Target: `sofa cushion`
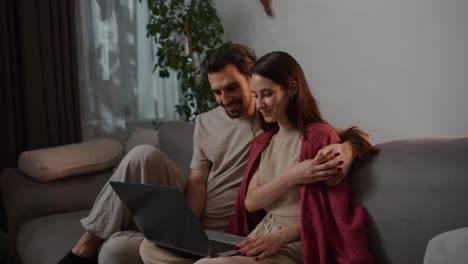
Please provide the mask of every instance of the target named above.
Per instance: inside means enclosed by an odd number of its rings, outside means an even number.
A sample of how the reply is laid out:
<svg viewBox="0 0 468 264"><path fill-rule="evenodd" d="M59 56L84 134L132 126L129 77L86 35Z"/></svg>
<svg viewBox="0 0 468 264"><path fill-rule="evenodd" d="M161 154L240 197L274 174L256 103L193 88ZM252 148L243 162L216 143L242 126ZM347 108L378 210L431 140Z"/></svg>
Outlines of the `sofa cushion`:
<svg viewBox="0 0 468 264"><path fill-rule="evenodd" d="M194 124L185 122L177 121L167 121L162 124L159 129L159 141L161 150L177 165L181 172L184 177L188 178L190 174L190 165L193 148L193 140Z"/></svg>
<svg viewBox="0 0 468 264"><path fill-rule="evenodd" d="M17 240L17 246L18 252L23 264L45 264L56 263L69 252L84 231L79 220L88 215L89 211L86 210L49 216L36 219L26 223L19 229Z"/></svg>
<svg viewBox="0 0 468 264"><path fill-rule="evenodd" d="M116 141L108 139L95 139L76 144L72 144L49 148L27 151L21 153L18 163L18 169L30 177L40 182L45 182L76 175L87 174L104 170L113 167L119 161L123 151L122 144Z"/></svg>
<svg viewBox="0 0 468 264"><path fill-rule="evenodd" d="M158 131L153 129L146 129L138 127L134 127L131 131L128 139L125 144L125 155L129 152L135 147L139 145L144 145L146 144L151 145L157 148L159 148L159 138Z"/></svg>
<svg viewBox="0 0 468 264"><path fill-rule="evenodd" d="M370 244L372 251L376 258L376 263L422 263L427 243L432 237L445 231L467 226L468 220L468 210L466 210L466 201L468 186L468 163L466 159L466 154L468 150L468 138L423 139L401 140L384 143L377 145L382 151L370 160L355 163L351 169L349 177L352 187L354 200L366 207L370 216L368 223Z"/></svg>
<svg viewBox="0 0 468 264"><path fill-rule="evenodd" d="M448 263L453 264L464 264L468 262L468 228L462 228L446 232L445 232L436 236L430 240L426 249L426 252L424 260L424 264L444 264Z"/></svg>
<svg viewBox="0 0 468 264"><path fill-rule="evenodd" d="M97 195L112 174L112 170L108 170L90 175L82 175L45 183L41 183L33 180L16 169L8 168L3 171L0 176L0 183L3 200L8 221L8 234L9 254L17 258L16 242L18 229L26 222L35 218L72 211L83 210L91 208Z"/></svg>
<svg viewBox="0 0 468 264"><path fill-rule="evenodd" d="M8 227L9 233L15 230L26 221L39 217L72 211L83 210L91 208L99 192L112 175L112 170L108 170L90 175L82 175L46 183L41 183L33 180L16 169L8 168L3 171L0 177L1 192L3 193L3 200L8 221Z"/></svg>

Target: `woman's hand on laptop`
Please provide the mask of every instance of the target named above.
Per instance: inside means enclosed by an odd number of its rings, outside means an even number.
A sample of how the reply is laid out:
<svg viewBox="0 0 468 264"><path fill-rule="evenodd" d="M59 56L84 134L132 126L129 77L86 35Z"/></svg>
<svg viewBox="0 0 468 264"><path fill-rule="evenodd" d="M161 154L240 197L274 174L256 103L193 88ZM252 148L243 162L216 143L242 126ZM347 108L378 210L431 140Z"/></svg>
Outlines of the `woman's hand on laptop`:
<svg viewBox="0 0 468 264"><path fill-rule="evenodd" d="M258 261L266 258L278 252L281 247L285 245L293 242L300 241L300 223L288 226L279 226L277 230L269 234L263 234L255 236L238 244L237 249L239 254L245 256L257 256L256 259Z"/></svg>
<svg viewBox="0 0 468 264"><path fill-rule="evenodd" d="M246 256L257 256L256 259L258 261L266 258L276 253L284 244L283 239L280 234L277 232L275 233L258 235L244 241L237 245L237 248L239 255Z"/></svg>

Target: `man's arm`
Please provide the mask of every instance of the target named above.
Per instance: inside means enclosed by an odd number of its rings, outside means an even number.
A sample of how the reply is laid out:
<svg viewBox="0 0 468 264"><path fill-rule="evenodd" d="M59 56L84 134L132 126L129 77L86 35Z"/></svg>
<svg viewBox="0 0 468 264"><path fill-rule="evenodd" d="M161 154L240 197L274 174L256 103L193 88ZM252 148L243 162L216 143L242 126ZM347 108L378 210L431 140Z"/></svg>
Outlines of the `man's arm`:
<svg viewBox="0 0 468 264"><path fill-rule="evenodd" d="M209 169L204 170L191 170L190 176L186 185L186 189L185 194L188 205L197 219L200 219L204 211L206 205L207 191L207 181L209 173Z"/></svg>
<svg viewBox="0 0 468 264"><path fill-rule="evenodd" d="M329 186L333 186L341 182L347 175L355 159L361 159L370 157L378 152L369 141L369 137L368 134L359 129L355 125L345 130L340 128L333 128L340 138L342 143L329 145L319 151L314 159L320 162L325 156L339 154L335 159L339 159L343 161L341 171L333 178L324 182Z"/></svg>

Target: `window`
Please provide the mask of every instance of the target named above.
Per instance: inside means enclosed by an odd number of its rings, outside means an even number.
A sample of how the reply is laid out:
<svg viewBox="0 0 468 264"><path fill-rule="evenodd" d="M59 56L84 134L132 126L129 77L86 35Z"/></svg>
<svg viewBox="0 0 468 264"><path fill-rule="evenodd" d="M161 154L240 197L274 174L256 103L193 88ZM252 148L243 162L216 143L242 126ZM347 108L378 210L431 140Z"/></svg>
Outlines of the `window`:
<svg viewBox="0 0 468 264"><path fill-rule="evenodd" d="M82 130L84 139L100 137L109 137L121 140L125 139L127 130L134 125L151 127L151 121L157 121L179 119L174 106L179 101L179 86L174 73L167 79L162 79L158 76L157 72L153 73L155 46L152 40L146 36L146 25L148 18L148 10L146 1L139 2L135 0L98 0L96 1L76 1L77 29L77 41L79 69Z"/></svg>

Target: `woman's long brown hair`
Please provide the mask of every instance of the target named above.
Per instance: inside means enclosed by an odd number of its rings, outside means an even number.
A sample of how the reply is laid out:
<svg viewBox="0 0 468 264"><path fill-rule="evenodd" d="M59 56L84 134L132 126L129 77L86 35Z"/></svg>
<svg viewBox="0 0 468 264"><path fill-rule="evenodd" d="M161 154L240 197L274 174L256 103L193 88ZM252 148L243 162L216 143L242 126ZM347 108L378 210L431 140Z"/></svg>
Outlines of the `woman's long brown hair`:
<svg viewBox="0 0 468 264"><path fill-rule="evenodd" d="M286 111L288 120L294 129L298 130L305 139L307 137L306 130L307 125L318 122L327 123L323 118L320 111L316 100L312 94L302 69L298 62L288 53L280 51L276 51L267 54L258 59L254 65L252 70L252 74L256 74L271 80L278 84L285 90L293 89L297 89L297 93L291 97ZM370 157L379 151L369 143L365 137L366 133L354 126L349 128L340 136L342 142L349 141L353 146L357 158L366 158ZM267 123L261 114L257 113L261 127L265 131L277 125L277 122L273 123Z"/></svg>
<svg viewBox="0 0 468 264"><path fill-rule="evenodd" d="M299 131L306 138L306 133L305 129L308 124L319 122L325 123L319 109L316 101L311 92L302 69L298 63L292 56L285 52L275 51L262 56L254 65L252 73L269 79L280 85L284 90L297 89L297 93L291 97L287 109L287 117L292 127ZM259 114L259 120L263 130L267 130L274 126L278 123L267 123L261 114Z"/></svg>

